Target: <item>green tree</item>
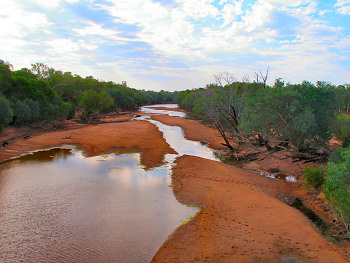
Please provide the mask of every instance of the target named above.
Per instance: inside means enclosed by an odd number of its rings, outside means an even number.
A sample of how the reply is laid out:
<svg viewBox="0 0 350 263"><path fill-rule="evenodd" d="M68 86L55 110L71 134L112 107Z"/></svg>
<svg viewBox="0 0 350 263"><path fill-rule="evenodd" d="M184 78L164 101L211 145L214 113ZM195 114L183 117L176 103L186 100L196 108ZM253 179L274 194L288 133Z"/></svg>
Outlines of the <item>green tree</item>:
<svg viewBox="0 0 350 263"><path fill-rule="evenodd" d="M0 60L0 92L5 93L13 84L12 72L11 70L12 66L8 63L7 63L2 60Z"/></svg>
<svg viewBox="0 0 350 263"><path fill-rule="evenodd" d="M343 223L349 234L350 230L350 146L342 153L342 157L344 161L336 163L329 162L327 167L328 175L324 186L325 190L325 196L330 202L332 206L336 212L338 216Z"/></svg>
<svg viewBox="0 0 350 263"><path fill-rule="evenodd" d="M87 90L81 95L80 102L80 107L84 109L83 118L87 120L90 120L90 118L102 112L106 112L110 111L114 109L114 103L113 99L109 96L107 92L103 91L99 93L93 90Z"/></svg>
<svg viewBox="0 0 350 263"><path fill-rule="evenodd" d="M24 125L30 123L32 119L32 116L31 111L28 105L21 101L17 101L16 105L15 106L15 123L18 125Z"/></svg>
<svg viewBox="0 0 350 263"><path fill-rule="evenodd" d="M342 144L342 147L346 148L346 147L350 146L350 116L340 115L339 114L333 123L332 128L333 132L338 139L341 140Z"/></svg>
<svg viewBox="0 0 350 263"><path fill-rule="evenodd" d="M10 102L4 97L3 97L0 92L0 132L1 132L3 128L11 122L13 118L13 113L10 107Z"/></svg>
<svg viewBox="0 0 350 263"><path fill-rule="evenodd" d="M317 88L311 84L307 83L299 85L290 85L284 88L267 88L261 91L255 96L250 96L244 109L243 120L241 123L240 128L246 132L259 133L284 140L288 141L294 145L298 149L323 146L327 145L331 137L330 125L334 119L334 114L332 106L332 102L334 98L334 94L331 90L327 90L323 88Z"/></svg>

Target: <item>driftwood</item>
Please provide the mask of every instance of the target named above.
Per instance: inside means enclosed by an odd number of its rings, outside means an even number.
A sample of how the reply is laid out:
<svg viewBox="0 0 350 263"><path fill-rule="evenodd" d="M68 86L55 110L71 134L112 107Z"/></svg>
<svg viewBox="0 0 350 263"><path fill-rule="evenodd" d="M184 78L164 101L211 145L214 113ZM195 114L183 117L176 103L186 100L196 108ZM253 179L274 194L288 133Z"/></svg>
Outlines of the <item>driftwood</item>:
<svg viewBox="0 0 350 263"><path fill-rule="evenodd" d="M324 153L312 153L302 152L298 152L292 156L294 164L296 162L304 161L304 163L317 162L327 162L329 155L330 154Z"/></svg>

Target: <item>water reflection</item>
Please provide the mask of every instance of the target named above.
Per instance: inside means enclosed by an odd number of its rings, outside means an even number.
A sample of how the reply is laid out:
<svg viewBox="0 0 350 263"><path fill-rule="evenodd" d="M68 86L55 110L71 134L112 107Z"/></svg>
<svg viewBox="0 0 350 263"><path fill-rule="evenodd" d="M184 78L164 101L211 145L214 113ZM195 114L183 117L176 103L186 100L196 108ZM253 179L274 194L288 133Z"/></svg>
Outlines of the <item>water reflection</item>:
<svg viewBox="0 0 350 263"><path fill-rule="evenodd" d="M180 156L184 155L188 155L200 157L212 160L219 160L214 151L202 142L197 141L187 140L184 136L183 130L177 126L169 126L157 121L150 119L150 115L141 115L134 118L136 120L146 120L155 125L163 134L163 136L166 141L179 155L166 155L165 160L167 163L172 164L175 159ZM171 116L178 117L185 117L178 114L181 113L183 112L169 111L165 111L168 113L164 113L164 110L149 109L148 107L143 107L141 109L142 112L149 113L167 114ZM150 107L160 107L177 108L177 104L161 104L157 105L148 106Z"/></svg>
<svg viewBox="0 0 350 263"><path fill-rule="evenodd" d="M182 221L195 213L194 209L179 204L174 197L170 188L169 165L146 171L140 163L140 154L107 155L85 158L81 151L66 149L54 149L49 151L39 152L0 165L0 262L37 262L41 261L70 262L148 262L167 237Z"/></svg>
<svg viewBox="0 0 350 263"><path fill-rule="evenodd" d="M177 117L182 117L182 118L186 117L186 113L177 111L173 111L170 109L178 108L178 105L176 104L160 104L158 105L154 105L141 107L140 111L145 113L156 114L166 114L170 116ZM159 107L168 108L171 110L155 109L153 108L161 108Z"/></svg>
<svg viewBox="0 0 350 263"><path fill-rule="evenodd" d="M179 156L186 155L196 156L212 160L218 160L214 153L214 150L211 149L206 145L198 141L187 140L184 136L183 131L180 127L176 126L169 126L157 121L153 120L147 120L157 126L159 130L163 133L163 136L167 143L177 152L178 152Z"/></svg>

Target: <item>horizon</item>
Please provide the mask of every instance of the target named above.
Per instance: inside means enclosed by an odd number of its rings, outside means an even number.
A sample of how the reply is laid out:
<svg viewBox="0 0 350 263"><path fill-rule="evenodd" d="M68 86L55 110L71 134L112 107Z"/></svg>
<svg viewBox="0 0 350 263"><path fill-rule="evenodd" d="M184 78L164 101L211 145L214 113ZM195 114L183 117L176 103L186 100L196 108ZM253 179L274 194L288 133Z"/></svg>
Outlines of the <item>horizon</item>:
<svg viewBox="0 0 350 263"><path fill-rule="evenodd" d="M30 68L32 63L43 63L55 69L85 77L92 76L96 79L118 83L126 81L129 87L137 89L176 91L199 88L214 82L213 75L227 72L233 74L238 82L247 74L253 82L255 72L265 72L269 66L269 84L273 84L276 78L282 78L285 82L300 83L305 80L312 82L325 81L338 85L349 83L350 63L350 30L349 26L350 0L323 1L307 0L290 1L284 0L250 1L210 0L132 0L128 1L108 0L54 0L50 1L38 0L16 0L6 3L0 3L0 20L4 26L0 31L0 58L12 64L15 70Z"/></svg>

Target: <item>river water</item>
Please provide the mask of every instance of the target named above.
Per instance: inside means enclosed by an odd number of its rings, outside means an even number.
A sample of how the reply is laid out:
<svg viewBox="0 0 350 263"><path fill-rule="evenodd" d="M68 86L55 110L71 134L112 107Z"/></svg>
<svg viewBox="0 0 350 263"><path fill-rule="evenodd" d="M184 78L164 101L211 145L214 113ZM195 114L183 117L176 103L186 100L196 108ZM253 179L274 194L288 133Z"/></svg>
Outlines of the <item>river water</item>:
<svg viewBox="0 0 350 263"><path fill-rule="evenodd" d="M9 161L0 164L0 262L148 262L166 239L182 221L194 214L197 210L178 203L173 195L171 187L171 169L177 157L186 154L216 160L212 150L198 142L186 140L180 128L168 126L155 121L149 120L162 131L166 140L179 154L169 154L164 157L166 164L147 171L140 163L140 157L138 153L122 154L111 154L85 158L82 152L70 146L38 152ZM183 117L184 113L172 111L163 111L158 112ZM145 107L142 111L152 113L156 110Z"/></svg>

